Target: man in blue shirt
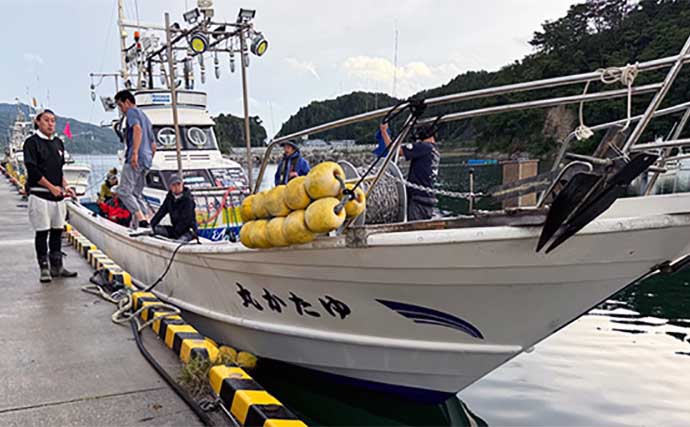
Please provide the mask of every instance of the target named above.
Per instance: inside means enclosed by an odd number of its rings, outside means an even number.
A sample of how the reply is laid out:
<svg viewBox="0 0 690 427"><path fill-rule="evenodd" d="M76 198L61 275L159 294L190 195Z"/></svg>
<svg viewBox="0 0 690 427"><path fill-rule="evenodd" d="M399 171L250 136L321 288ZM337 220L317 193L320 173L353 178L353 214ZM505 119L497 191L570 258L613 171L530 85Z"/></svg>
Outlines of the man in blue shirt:
<svg viewBox="0 0 690 427"><path fill-rule="evenodd" d="M292 141L288 141L280 144L284 150L284 154L277 168L275 175L275 185L287 184L292 179L298 176L305 176L310 170L310 166L307 160L301 156L298 145Z"/></svg>
<svg viewBox="0 0 690 427"><path fill-rule="evenodd" d="M417 130L415 134L415 142L402 144L400 151L410 163L407 181L412 184L431 189L437 180L440 161L440 154L437 148L435 138L435 126L431 125ZM433 215L433 209L438 202L433 193L408 186L406 190L407 198L407 215L408 221L423 220L430 219ZM380 125L381 134L387 147L392 143L388 131L388 124L384 123Z"/></svg>
<svg viewBox="0 0 690 427"><path fill-rule="evenodd" d="M118 191L120 199L126 208L130 211L140 227L148 227L147 215L150 210L143 196L143 191L145 184L145 177L152 164L152 160L156 149L155 140L152 125L149 119L141 110L137 108L135 98L131 92L124 90L115 94L115 100L120 110L126 117L126 129L124 133L126 145L126 153Z"/></svg>

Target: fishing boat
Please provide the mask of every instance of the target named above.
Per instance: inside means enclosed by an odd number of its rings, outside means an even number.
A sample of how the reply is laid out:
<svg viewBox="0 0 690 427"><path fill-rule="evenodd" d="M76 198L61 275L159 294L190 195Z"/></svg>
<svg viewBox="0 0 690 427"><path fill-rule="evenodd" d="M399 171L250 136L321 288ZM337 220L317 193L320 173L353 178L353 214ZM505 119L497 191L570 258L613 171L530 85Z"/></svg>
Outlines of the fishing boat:
<svg viewBox="0 0 690 427"><path fill-rule="evenodd" d="M25 167L23 157L23 147L24 141L32 135L34 131L33 123L30 116L28 119L22 108L21 104L17 101L17 115L10 129L9 142L5 152L6 156L4 162L10 177L16 182L18 186L23 187L25 180Z"/></svg>
<svg viewBox="0 0 690 427"><path fill-rule="evenodd" d="M416 127L518 110L575 104L654 94L644 114L588 128L588 132L611 129L592 156L569 153L566 140L553 171L494 190L496 197L518 197L528 192L540 192L538 206L489 212L472 211L467 215L421 221L374 224L356 220L309 243L281 248L251 249L238 242L204 242L185 245L155 237L131 235L131 231L94 214L77 203L68 205L71 224L144 285L152 284L166 269L169 273L152 290L162 300L182 308L202 332L215 339L255 353L261 358L297 365L341 381L428 401L443 401L559 330L615 293L645 276L680 270L688 263L690 248L690 194L647 195L622 198L629 183L642 173L664 171L664 161L653 150L690 144L687 140L641 143L640 138L652 118L686 112L690 103L658 109L683 65L690 60L690 37L678 55L635 64L637 73L669 68L664 81L637 86L631 80L623 81L620 89L512 103L436 116L422 117L419 106L458 105L461 101L597 82L603 77L599 71L458 93L436 98L408 100L400 104L306 129L271 141L253 190L259 189L271 150L282 142L363 121L405 114L407 119L381 164L361 175L352 169L347 177L375 187L390 174L390 166L406 135ZM630 66L620 66L614 71L622 76Z"/></svg>
<svg viewBox="0 0 690 427"><path fill-rule="evenodd" d="M250 193L247 178L241 166L236 162L223 157L219 149L213 126L214 122L206 109L207 97L206 93L199 91L177 91L178 122L180 135L182 176L186 187L191 189L197 203L197 221L199 225L199 235L204 238L215 241L227 240L238 233L242 223L238 212L241 198ZM166 90L139 90L135 96L137 105L151 120L157 145L157 149L152 161L152 166L147 175L144 191L145 198L153 210L157 210L165 198L171 176L178 173L175 130L172 109L172 94Z"/></svg>
<svg viewBox="0 0 690 427"><path fill-rule="evenodd" d="M65 150L65 164L63 167L63 174L68 185L74 189L76 195L79 197L86 195L89 185L89 179L91 172L91 166L83 162L79 162L74 159L70 153Z"/></svg>
<svg viewBox="0 0 690 427"><path fill-rule="evenodd" d="M177 49L167 52L165 46L160 46L162 26L130 22L125 20L123 0L118 0L118 31L121 35L121 69L118 73L91 74L92 101L96 100L95 88L102 83L104 77L115 77L115 87L119 89L119 78L125 79L124 86L134 93L137 105L151 120L157 149L145 181L144 196L153 212L163 203L172 174L179 174L195 198L199 237L213 241L236 240L242 223L239 213L239 203L251 192L246 172L238 163L222 156L214 129L214 122L207 109L207 92L195 90L195 73L197 69L192 61L193 56L199 60L200 75L198 79L205 84L206 70L202 55L194 52L194 41L201 43L204 53L210 42L208 37L194 38L200 31L185 32L191 44L187 48L193 54L178 60ZM213 1L206 1L185 15L185 21L199 23L210 22ZM231 54L230 69L235 72L234 48L224 29L210 35L213 45ZM113 121L113 127L122 140L126 119L121 117ZM100 97L106 111L115 111L115 103L111 97ZM176 89L179 84L182 89L168 90L167 78L174 74ZM127 45L128 28L135 28L133 44ZM214 59L216 79L220 76L217 50ZM154 81L159 76L165 88L157 90ZM169 55L172 59L173 70L166 70ZM124 149L119 154L120 163L124 163ZM180 33L175 33L175 43L181 42ZM178 74L178 65L184 70Z"/></svg>

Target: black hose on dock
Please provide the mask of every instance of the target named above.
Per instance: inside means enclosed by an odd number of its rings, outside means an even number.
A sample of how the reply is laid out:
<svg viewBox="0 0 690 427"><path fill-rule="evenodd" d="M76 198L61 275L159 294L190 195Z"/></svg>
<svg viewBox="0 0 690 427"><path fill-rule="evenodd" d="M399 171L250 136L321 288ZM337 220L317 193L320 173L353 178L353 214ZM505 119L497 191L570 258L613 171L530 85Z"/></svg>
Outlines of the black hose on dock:
<svg viewBox="0 0 690 427"><path fill-rule="evenodd" d="M201 408L197 403L158 363L143 345L140 332L137 327L136 321L133 317L130 321L131 328L138 348L143 356L166 382L183 400L205 426L214 426L209 416Z"/></svg>

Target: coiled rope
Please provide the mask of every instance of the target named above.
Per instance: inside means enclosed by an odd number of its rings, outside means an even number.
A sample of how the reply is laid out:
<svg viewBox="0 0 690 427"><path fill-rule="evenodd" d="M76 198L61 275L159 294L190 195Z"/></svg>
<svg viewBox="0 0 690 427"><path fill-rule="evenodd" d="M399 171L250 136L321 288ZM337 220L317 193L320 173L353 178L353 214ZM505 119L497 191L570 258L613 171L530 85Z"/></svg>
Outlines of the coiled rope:
<svg viewBox="0 0 690 427"><path fill-rule="evenodd" d="M614 84L618 82L627 87L627 119L625 125L620 131L626 131L631 123L632 111L632 88L635 80L639 73L639 63L628 64L624 67L609 67L596 70L600 75L600 80L603 84L608 85ZM579 107L579 119L580 123L574 132L576 138L580 141L588 139L593 135L593 131L584 123L584 116L583 112L585 100L581 100ZM586 95L591 81L586 82L582 95Z"/></svg>

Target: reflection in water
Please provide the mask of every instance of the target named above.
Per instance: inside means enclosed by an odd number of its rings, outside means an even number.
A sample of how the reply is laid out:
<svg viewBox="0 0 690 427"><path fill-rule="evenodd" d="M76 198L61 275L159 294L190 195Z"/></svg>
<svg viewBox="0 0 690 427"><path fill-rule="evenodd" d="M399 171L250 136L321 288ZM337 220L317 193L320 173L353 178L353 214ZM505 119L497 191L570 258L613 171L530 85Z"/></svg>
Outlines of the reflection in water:
<svg viewBox="0 0 690 427"><path fill-rule="evenodd" d="M345 384L335 384L310 371L278 362L262 360L260 366L252 374L256 379L282 402L292 409L309 425L346 426L487 426L486 422L474 413L458 398L452 398L441 404L429 404L414 402L383 394L371 392Z"/></svg>

